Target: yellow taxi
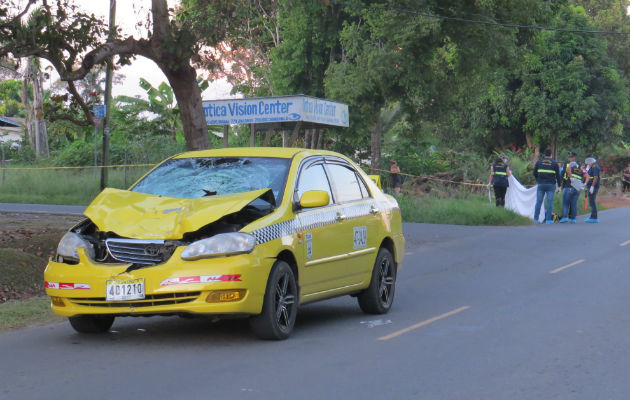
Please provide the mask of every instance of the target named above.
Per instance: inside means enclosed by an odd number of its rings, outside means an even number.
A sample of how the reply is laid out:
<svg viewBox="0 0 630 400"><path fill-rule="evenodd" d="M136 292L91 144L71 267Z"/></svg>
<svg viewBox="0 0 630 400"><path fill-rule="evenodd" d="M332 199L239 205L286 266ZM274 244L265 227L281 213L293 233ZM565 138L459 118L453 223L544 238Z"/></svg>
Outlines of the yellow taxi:
<svg viewBox="0 0 630 400"><path fill-rule="evenodd" d="M177 315L185 316L248 317L252 331L263 339L284 339L292 333L299 305L342 295L356 296L360 307L365 313L384 314L392 308L397 272L404 258L404 243L399 206L394 198L382 192L371 178L344 155L328 151L288 148L229 148L185 153L169 158L153 169L128 190L104 189L85 210L86 218L64 235L44 274L46 292L51 298L51 307L56 314L67 317L73 328L80 333L107 332L117 316Z"/></svg>

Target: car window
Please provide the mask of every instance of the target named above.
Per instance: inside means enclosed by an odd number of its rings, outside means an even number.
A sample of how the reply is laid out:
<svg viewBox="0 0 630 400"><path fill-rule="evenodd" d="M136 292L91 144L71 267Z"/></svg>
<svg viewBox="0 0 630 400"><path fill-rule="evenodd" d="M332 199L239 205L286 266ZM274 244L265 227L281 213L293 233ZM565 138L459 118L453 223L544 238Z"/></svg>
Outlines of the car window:
<svg viewBox="0 0 630 400"><path fill-rule="evenodd" d="M333 198L326 174L321 164L316 164L303 169L300 175L297 191L297 197L299 200L304 192L312 190L320 190L325 191L329 194L330 200L329 205Z"/></svg>
<svg viewBox="0 0 630 400"><path fill-rule="evenodd" d="M291 159L258 157L196 157L192 158L171 159L166 161L151 172L133 187L132 191L155 195L179 198L200 198L204 196L208 196L239 193L268 188L272 189L277 205L281 200L281 194L286 178Z"/></svg>
<svg viewBox="0 0 630 400"><path fill-rule="evenodd" d="M349 201L358 200L363 198L359 184L359 180L354 170L345 166L337 164L327 164L327 169L330 173L331 179L335 189L335 195L336 193L335 201L339 203Z"/></svg>
<svg viewBox="0 0 630 400"><path fill-rule="evenodd" d="M361 179L359 174L357 172L356 174L358 183L360 187L361 193L363 198L369 198L370 196L370 194L366 186L364 181Z"/></svg>

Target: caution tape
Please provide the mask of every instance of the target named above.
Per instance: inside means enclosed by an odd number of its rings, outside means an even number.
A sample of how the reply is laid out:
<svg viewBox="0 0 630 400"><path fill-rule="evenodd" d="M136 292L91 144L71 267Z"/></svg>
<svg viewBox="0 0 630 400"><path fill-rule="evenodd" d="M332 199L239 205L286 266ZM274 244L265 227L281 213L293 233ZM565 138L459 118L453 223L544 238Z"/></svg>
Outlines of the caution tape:
<svg viewBox="0 0 630 400"><path fill-rule="evenodd" d="M58 167L30 167L8 168L4 167L4 168L0 167L0 170L12 171L29 170L58 170L81 169L108 168L122 168L145 167L152 167L157 164L131 164L129 165L119 165L97 166L80 166Z"/></svg>
<svg viewBox="0 0 630 400"><path fill-rule="evenodd" d="M398 175L405 176L413 178L418 178L422 177L434 181L443 182L457 184L468 186L481 187L487 187L487 184L473 183L459 181L455 181L437 178L429 176L418 176L410 174L402 173L397 173ZM390 171L378 169L371 169L374 171L382 172L394 174Z"/></svg>
<svg viewBox="0 0 630 400"><path fill-rule="evenodd" d="M429 176L418 176L410 174L402 173L397 173L398 175L405 176L413 178L418 178L422 177L434 181L443 182L462 185L466 186L481 187L486 187L489 185L487 184L473 183L467 182L447 180L433 177ZM602 178L599 180L608 180L612 179L621 178L621 174L620 174ZM391 171L379 169L372 169L372 171L384 172L385 173L393 174Z"/></svg>

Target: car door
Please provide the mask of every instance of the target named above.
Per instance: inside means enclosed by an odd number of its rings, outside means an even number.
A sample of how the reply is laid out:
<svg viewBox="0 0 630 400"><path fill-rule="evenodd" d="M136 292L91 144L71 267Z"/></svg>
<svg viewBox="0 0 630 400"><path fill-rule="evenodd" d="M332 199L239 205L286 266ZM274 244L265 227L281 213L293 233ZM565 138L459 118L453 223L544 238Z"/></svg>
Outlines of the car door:
<svg viewBox="0 0 630 400"><path fill-rule="evenodd" d="M380 217L378 209L359 173L349 163L333 160L326 162L325 167L334 193L336 212L340 214L338 223L330 228L328 235L334 236L341 244L343 248L344 256L340 261L339 271L342 276L341 281L346 285L360 285L369 279L381 236L380 227Z"/></svg>
<svg viewBox="0 0 630 400"><path fill-rule="evenodd" d="M330 226L337 225L337 213L333 195L326 172L323 166L324 162L323 158L316 158L305 161L301 167L296 187L294 200L297 204L303 193L312 190L319 190L326 191L329 195L331 201L328 205L314 208L300 209L296 213L301 229L304 265L305 265L300 281L302 295L306 297L315 296L332 288L340 286L340 278L344 275L340 269L340 261L345 255L345 245L330 236Z"/></svg>

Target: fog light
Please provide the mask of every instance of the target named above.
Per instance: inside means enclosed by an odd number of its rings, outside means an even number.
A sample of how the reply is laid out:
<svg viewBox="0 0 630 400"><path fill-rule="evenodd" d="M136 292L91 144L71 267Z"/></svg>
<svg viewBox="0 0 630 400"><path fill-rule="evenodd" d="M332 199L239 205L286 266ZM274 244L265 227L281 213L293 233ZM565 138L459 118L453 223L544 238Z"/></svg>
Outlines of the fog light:
<svg viewBox="0 0 630 400"><path fill-rule="evenodd" d="M61 307L65 307L65 302L64 304L63 298L54 296L52 296L51 299L51 301L54 306Z"/></svg>
<svg viewBox="0 0 630 400"><path fill-rule="evenodd" d="M210 303L223 302L233 302L242 300L245 296L247 291L246 289L232 289L228 290L219 290L211 291L206 298L206 302Z"/></svg>

